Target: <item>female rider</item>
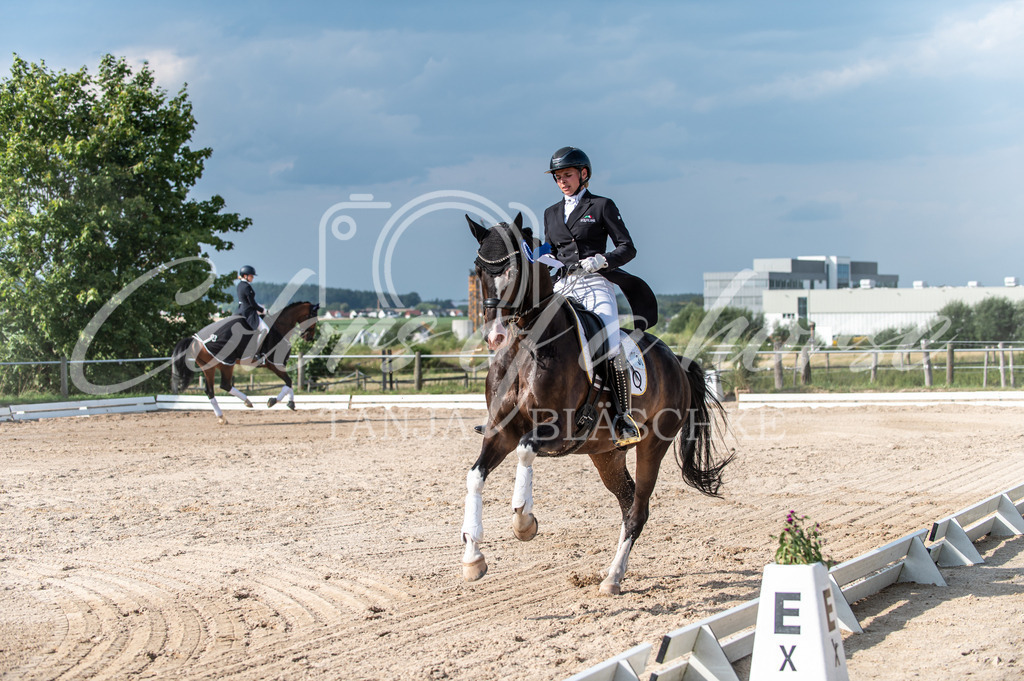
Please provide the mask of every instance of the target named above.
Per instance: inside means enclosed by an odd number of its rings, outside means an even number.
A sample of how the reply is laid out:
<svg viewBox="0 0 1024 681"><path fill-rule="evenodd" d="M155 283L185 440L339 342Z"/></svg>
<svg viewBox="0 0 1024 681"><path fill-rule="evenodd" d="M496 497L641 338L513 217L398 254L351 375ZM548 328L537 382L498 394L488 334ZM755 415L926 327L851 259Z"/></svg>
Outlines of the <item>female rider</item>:
<svg viewBox="0 0 1024 681"><path fill-rule="evenodd" d="M261 350L262 343L269 331L269 327L259 314L266 314L265 308L256 302L254 291L251 284L256 275L255 269L249 265L245 265L239 271L239 281L236 288L236 292L238 300L238 307L235 314L243 316L250 330L257 332L257 336L253 360L255 364L260 365L264 363L266 353Z"/></svg>
<svg viewBox="0 0 1024 681"><path fill-rule="evenodd" d="M614 375L611 382L617 414L614 424L615 444L620 447L632 445L641 439L639 430L631 415L631 385L629 365L619 346L619 324L615 288L612 279L621 286L628 278L635 289L648 299L640 306L647 314L646 320L638 316L636 326L641 330L656 322L656 301L653 305L654 320L650 319L653 295L644 282L618 269L637 255L634 244L615 204L611 199L590 194L588 187L592 172L590 160L582 150L574 147L563 147L556 151L550 160L549 169L564 198L544 211L545 239L552 244L552 254L566 266L555 273L555 292L576 299L581 305L597 314L604 324L609 343L608 359ZM605 251L609 237L614 247L611 251ZM626 293L635 313L638 307Z"/></svg>

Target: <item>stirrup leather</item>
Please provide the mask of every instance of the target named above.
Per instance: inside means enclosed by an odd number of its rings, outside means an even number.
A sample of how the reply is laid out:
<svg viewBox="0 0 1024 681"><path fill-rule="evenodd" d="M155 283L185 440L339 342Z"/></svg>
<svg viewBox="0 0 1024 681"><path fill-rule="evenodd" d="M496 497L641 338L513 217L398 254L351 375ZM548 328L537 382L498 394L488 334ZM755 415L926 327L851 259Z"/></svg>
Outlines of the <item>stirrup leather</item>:
<svg viewBox="0 0 1024 681"><path fill-rule="evenodd" d="M638 443L643 439L639 428L631 415L631 396L630 371L628 363L622 351L610 361L613 375L612 389L618 413L614 421L614 442L617 447L626 447Z"/></svg>

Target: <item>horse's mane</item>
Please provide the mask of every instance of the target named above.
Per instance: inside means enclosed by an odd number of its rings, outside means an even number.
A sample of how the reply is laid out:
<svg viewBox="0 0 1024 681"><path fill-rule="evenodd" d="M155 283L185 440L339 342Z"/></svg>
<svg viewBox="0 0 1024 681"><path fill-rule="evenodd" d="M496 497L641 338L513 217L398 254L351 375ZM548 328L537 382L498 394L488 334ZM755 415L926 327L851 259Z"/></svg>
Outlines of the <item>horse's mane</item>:
<svg viewBox="0 0 1024 681"><path fill-rule="evenodd" d="M282 313L294 307L301 305L307 305L312 304L308 301L299 301L297 302L289 303L286 307L281 310Z"/></svg>

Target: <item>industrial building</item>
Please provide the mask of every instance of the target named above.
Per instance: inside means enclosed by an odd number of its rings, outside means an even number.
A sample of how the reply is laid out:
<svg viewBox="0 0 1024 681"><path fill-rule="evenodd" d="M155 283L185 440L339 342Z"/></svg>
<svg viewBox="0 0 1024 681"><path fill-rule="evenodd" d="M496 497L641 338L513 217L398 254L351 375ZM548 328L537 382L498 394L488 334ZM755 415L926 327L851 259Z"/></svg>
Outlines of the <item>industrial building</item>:
<svg viewBox="0 0 1024 681"><path fill-rule="evenodd" d="M770 291L786 291L837 290L853 288L897 288L899 275L878 274L878 263L870 261L853 261L848 256L800 256L796 258L772 258L754 259L752 269L735 272L704 272L704 310L727 306L746 308L756 313L765 311L763 305L763 293Z"/></svg>
<svg viewBox="0 0 1024 681"><path fill-rule="evenodd" d="M791 323L799 319L814 325L816 335L828 345L838 336L870 335L888 328L922 327L933 322L941 309L951 302L960 301L971 307L989 297L1003 297L1014 303L1024 300L1024 289L1015 277L1006 277L1003 286L978 286L975 281L966 286L945 286L929 287L923 282L915 282L914 288L874 288L870 287L834 289L792 290L767 290L763 292L763 309L766 325L770 328Z"/></svg>

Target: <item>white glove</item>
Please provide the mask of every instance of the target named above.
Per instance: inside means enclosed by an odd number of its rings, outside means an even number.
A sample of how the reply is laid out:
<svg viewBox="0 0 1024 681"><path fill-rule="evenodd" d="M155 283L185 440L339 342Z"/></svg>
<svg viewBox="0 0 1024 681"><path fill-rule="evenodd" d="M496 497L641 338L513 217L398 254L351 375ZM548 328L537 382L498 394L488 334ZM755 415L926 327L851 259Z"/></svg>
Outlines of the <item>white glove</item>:
<svg viewBox="0 0 1024 681"><path fill-rule="evenodd" d="M580 261L580 265L583 270L588 273L593 273L607 266L607 260L603 254L597 254Z"/></svg>

